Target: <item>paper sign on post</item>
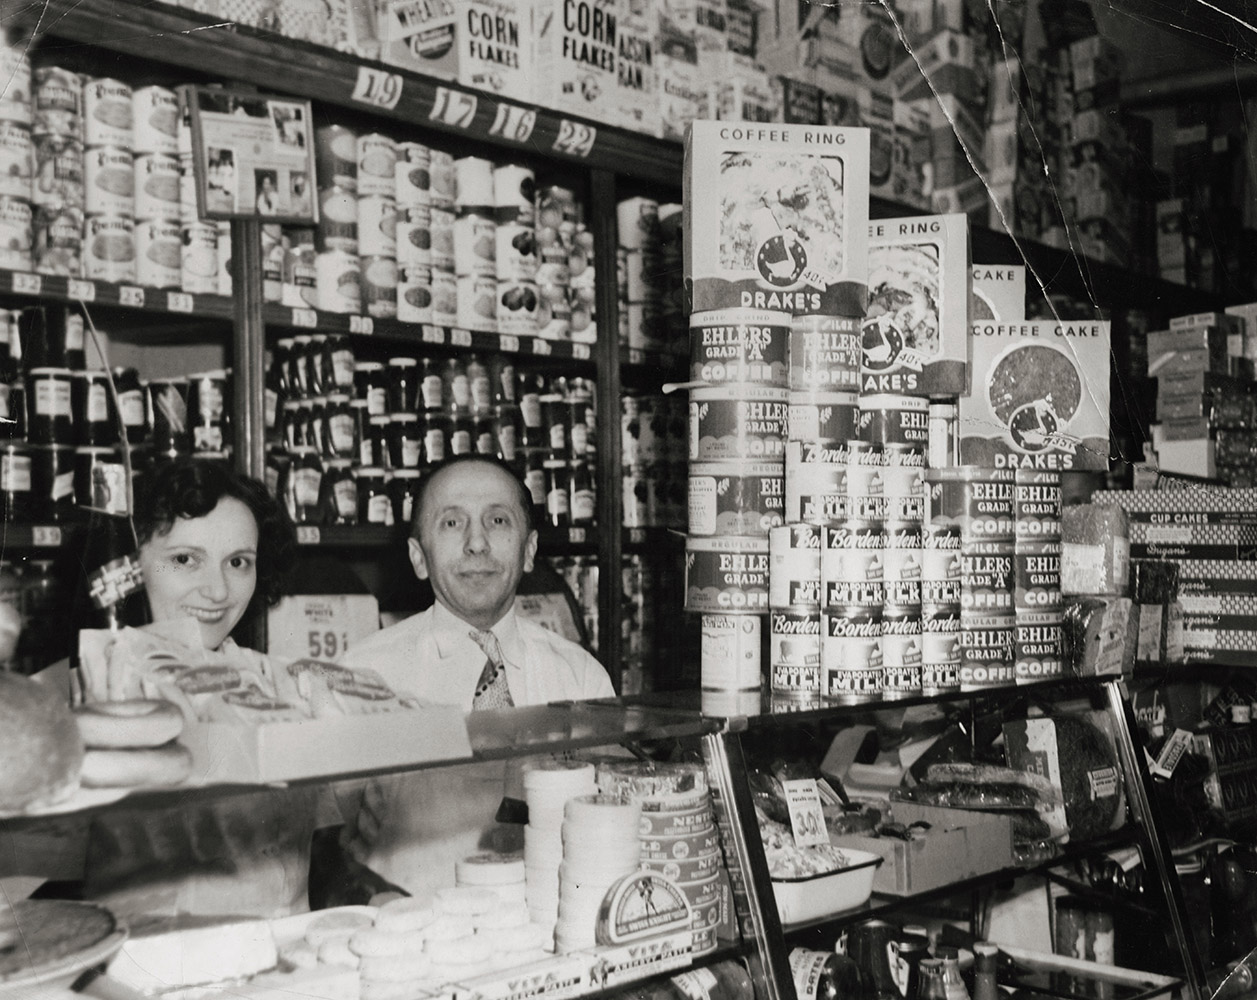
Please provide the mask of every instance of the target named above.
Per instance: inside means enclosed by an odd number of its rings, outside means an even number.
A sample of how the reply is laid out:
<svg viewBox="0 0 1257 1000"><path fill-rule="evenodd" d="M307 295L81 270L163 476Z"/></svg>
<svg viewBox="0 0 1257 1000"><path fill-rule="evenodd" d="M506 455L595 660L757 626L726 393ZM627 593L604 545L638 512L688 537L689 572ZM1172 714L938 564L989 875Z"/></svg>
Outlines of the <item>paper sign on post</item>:
<svg viewBox="0 0 1257 1000"><path fill-rule="evenodd" d="M798 846L812 846L830 843L827 827L815 779L788 779L782 781L795 841Z"/></svg>

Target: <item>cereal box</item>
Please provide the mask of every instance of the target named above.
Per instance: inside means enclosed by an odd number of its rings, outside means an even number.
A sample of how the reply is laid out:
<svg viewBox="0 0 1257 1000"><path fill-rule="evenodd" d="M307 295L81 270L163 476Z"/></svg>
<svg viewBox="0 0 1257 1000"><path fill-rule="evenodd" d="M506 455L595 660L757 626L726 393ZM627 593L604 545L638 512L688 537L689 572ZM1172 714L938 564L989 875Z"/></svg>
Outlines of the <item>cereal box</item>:
<svg viewBox="0 0 1257 1000"><path fill-rule="evenodd" d="M968 219L961 214L874 220L869 225L868 270L869 303L862 329L861 392L931 395L960 393L967 389L968 320L970 271Z"/></svg>
<svg viewBox="0 0 1257 1000"><path fill-rule="evenodd" d="M463 85L505 96L517 102L529 103L533 102L533 58L534 48L531 32L532 21L527 7L505 0L465 0L458 4L458 78Z"/></svg>
<svg viewBox="0 0 1257 1000"><path fill-rule="evenodd" d="M659 83L657 68L656 33L658 18L652 16L648 5L640 0L619 0L618 8L620 13L617 29L617 85L616 92L617 112L621 126L647 135L658 136L661 129Z"/></svg>
<svg viewBox="0 0 1257 1000"><path fill-rule="evenodd" d="M607 122L619 121L616 109L617 63L616 38L617 0L536 0L533 10L535 46L535 99L539 104L564 112Z"/></svg>
<svg viewBox="0 0 1257 1000"><path fill-rule="evenodd" d="M457 17L453 0L380 0L377 24L381 45L381 60L392 65L453 81L458 76Z"/></svg>
<svg viewBox="0 0 1257 1000"><path fill-rule="evenodd" d="M1019 322L1025 318L1026 288L1026 269L1024 265L975 265L971 267L972 283L970 299L970 321L975 322L992 320L1001 323Z"/></svg>
<svg viewBox="0 0 1257 1000"><path fill-rule="evenodd" d="M1034 321L1017 323L976 322L971 325L972 389L959 400L960 464L1062 470L1106 470L1109 456L1109 387L1110 325L1107 321L1071 322Z"/></svg>
<svg viewBox="0 0 1257 1000"><path fill-rule="evenodd" d="M685 219L685 280L693 311L735 307L769 309L801 314L863 317L867 302L869 134L867 129L819 126L696 121L687 136L684 179Z"/></svg>

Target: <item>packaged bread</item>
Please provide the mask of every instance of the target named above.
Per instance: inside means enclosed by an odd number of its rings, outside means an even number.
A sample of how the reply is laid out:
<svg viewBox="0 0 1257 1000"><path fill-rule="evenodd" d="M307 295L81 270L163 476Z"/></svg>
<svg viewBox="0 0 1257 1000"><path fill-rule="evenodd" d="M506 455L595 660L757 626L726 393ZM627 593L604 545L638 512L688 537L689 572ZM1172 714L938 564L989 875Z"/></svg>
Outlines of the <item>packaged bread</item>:
<svg viewBox="0 0 1257 1000"><path fill-rule="evenodd" d="M392 711L413 706L410 700L399 697L375 671L364 669L355 670L337 664L311 659L299 659L276 671L277 694L281 700L304 707L314 718L341 715L369 714Z"/></svg>
<svg viewBox="0 0 1257 1000"><path fill-rule="evenodd" d="M307 719L307 715L298 708L269 694L256 684L250 684L244 687L212 695L204 702L205 721L250 725L256 725L279 722L299 722Z"/></svg>

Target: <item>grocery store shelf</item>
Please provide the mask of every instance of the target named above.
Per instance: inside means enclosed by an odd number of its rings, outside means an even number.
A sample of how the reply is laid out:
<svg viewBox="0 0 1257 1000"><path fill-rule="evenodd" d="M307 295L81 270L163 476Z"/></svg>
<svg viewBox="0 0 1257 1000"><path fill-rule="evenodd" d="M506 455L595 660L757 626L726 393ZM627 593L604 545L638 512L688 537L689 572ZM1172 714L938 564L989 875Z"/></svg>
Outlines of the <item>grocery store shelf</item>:
<svg viewBox="0 0 1257 1000"><path fill-rule="evenodd" d="M380 548L403 543L408 533L408 526L368 524L350 525L314 525L305 524L296 526L298 545L342 549L359 549ZM585 549L593 550L596 528L582 526L563 528L544 527L539 530L541 552L547 553Z"/></svg>
<svg viewBox="0 0 1257 1000"><path fill-rule="evenodd" d="M42 297L102 306L139 310L155 314L160 313L225 321L233 318L233 299L223 296L154 288L128 283L112 283L96 280L44 275L22 271L0 270L0 294Z"/></svg>

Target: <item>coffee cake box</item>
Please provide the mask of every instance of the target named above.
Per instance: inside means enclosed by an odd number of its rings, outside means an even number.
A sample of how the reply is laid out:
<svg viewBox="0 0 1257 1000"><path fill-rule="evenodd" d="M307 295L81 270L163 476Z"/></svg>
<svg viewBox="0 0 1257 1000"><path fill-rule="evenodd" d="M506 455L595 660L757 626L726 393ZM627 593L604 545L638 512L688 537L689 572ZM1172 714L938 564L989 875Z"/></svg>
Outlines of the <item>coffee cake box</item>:
<svg viewBox="0 0 1257 1000"><path fill-rule="evenodd" d="M1028 321L1017 323L974 322L971 326L972 387L959 401L960 464L1004 468L1032 468L1054 470L1107 470L1109 454L1110 324L1106 321Z"/></svg>
<svg viewBox="0 0 1257 1000"><path fill-rule="evenodd" d="M812 125L726 122L696 120L687 133L684 179L685 220L684 247L685 284L692 312L735 307L778 310L798 315L863 316L867 305L869 134L868 129Z"/></svg>
<svg viewBox="0 0 1257 1000"><path fill-rule="evenodd" d="M975 264L971 267L972 283L970 302L970 318L971 322L992 321L1006 323L1019 322L1025 319L1026 297L1026 265L1001 264L997 265Z"/></svg>
<svg viewBox="0 0 1257 1000"><path fill-rule="evenodd" d="M861 392L868 394L950 395L964 393L968 386L970 262L968 218L962 214L872 220L869 226L868 269L869 302L862 328Z"/></svg>

